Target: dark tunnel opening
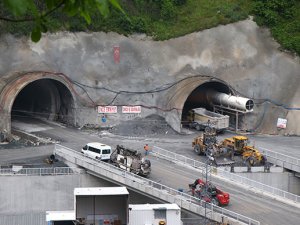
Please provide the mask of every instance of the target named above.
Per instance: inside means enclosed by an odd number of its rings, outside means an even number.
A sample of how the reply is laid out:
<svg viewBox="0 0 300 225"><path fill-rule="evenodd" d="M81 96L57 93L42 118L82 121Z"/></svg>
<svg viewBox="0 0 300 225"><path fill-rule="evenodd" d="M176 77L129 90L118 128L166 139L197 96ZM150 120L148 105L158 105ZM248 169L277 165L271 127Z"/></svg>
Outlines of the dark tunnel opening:
<svg viewBox="0 0 300 225"><path fill-rule="evenodd" d="M181 122L182 127L187 127L191 128L191 119L192 114L189 114L190 109L203 108L203 112L207 115L215 117L216 115L211 113L221 113L215 111L215 105L210 96L211 93L222 93L230 95L234 93L233 92L229 87L229 86L225 84L220 82L213 81L211 82L207 82L199 86L191 92L191 93L186 100L182 111ZM221 111L223 112L221 114L229 116L229 125L230 127L234 127L236 122L236 118L235 114L229 113L225 111ZM207 118L203 118L204 121Z"/></svg>
<svg viewBox="0 0 300 225"><path fill-rule="evenodd" d="M22 89L16 97L11 111L11 117L12 121L18 119L41 118L47 119L48 120L61 122L65 124L74 124L74 114L73 116L74 103L73 98L69 90L65 85L58 81L50 79L40 79L29 84Z"/></svg>
<svg viewBox="0 0 300 225"><path fill-rule="evenodd" d="M213 90L219 92L228 94L231 93L231 92L228 86L222 83L218 82L208 82L201 85L191 92L184 105L182 115L182 119L183 121L185 117L189 110L193 109L194 108L199 108L201 107L211 111L213 110L213 106L212 102L208 100L206 94L209 90Z"/></svg>
<svg viewBox="0 0 300 225"><path fill-rule="evenodd" d="M187 98L182 111L181 124L183 127L196 128L196 130L201 130L208 126L212 126L221 131L228 128L238 130L241 126L244 130L245 125L244 123L247 113L252 112L254 107L254 101L248 98L241 96L228 86L225 83L213 81L209 81L194 89Z"/></svg>

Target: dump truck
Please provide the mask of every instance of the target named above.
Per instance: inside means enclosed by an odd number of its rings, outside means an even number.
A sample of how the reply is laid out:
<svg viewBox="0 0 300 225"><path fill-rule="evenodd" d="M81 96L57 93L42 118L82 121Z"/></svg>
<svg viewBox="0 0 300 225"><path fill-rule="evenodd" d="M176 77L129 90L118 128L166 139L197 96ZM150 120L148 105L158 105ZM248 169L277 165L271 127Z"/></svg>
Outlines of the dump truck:
<svg viewBox="0 0 300 225"><path fill-rule="evenodd" d="M257 149L253 146L248 145L249 140L248 137L244 136L232 136L234 137L224 139L220 145L223 148L227 149L227 150L232 152L236 155L240 155L244 161L248 166L261 165L265 165L266 161L267 163L267 158Z"/></svg>
<svg viewBox="0 0 300 225"><path fill-rule="evenodd" d="M217 132L221 132L228 128L229 126L229 117L228 115L224 115L207 110L204 108L194 108L196 109L189 110L188 113L187 118L188 124L190 128L194 128L199 131L203 130L207 127L213 127L215 128Z"/></svg>
<svg viewBox="0 0 300 225"><path fill-rule="evenodd" d="M121 145L117 145L115 150L111 155L110 162L117 167L133 173L139 175L146 177L150 174L151 170L151 164L150 160L146 159L139 153L135 150L130 149L125 147Z"/></svg>

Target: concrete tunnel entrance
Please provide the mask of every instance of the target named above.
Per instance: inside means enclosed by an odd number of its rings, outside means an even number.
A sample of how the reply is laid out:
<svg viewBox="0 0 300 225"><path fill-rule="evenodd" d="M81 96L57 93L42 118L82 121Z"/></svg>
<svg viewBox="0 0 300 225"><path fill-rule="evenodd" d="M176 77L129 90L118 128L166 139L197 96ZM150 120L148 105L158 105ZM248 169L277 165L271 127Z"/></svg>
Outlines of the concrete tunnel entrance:
<svg viewBox="0 0 300 225"><path fill-rule="evenodd" d="M181 129L189 125L189 120L187 117L188 111L195 108L204 108L210 111L229 116L229 127L239 131L240 128L244 129L244 121L246 114L253 111L254 103L252 100L241 96L225 81L204 75L196 75L183 80L175 85L165 94L161 104L164 107L170 111L164 114L166 120L173 129L179 132L185 132Z"/></svg>
<svg viewBox="0 0 300 225"><path fill-rule="evenodd" d="M181 123L183 127L187 125L188 123L187 119L188 111L195 108L204 108L210 111L214 111L213 103L208 99L206 93L211 90L227 94L232 94L232 92L228 86L223 83L222 83L214 81L212 82L207 82L200 85L198 87L191 91L190 95L187 98L184 104L182 112Z"/></svg>
<svg viewBox="0 0 300 225"><path fill-rule="evenodd" d="M74 116L72 112L74 108L73 99L71 94L69 90L60 82L55 80L49 79L42 79L33 82L24 87L19 93L16 97L12 107L11 113L11 117L12 123L14 119L22 117L33 117L42 118L53 121L58 121L67 124L73 124Z"/></svg>
<svg viewBox="0 0 300 225"><path fill-rule="evenodd" d="M190 109L202 107L207 109L211 111L213 111L213 106L212 102L208 101L208 100L205 95L207 91L212 90L228 94L232 94L228 86L222 83L216 82L208 82L199 86L191 92L191 93L186 100L184 104L182 115L184 118L184 116Z"/></svg>
<svg viewBox="0 0 300 225"><path fill-rule="evenodd" d="M188 122L186 119L189 110L196 108L204 108L210 111L215 112L229 116L229 126L233 128L237 129L242 122L243 121L238 119L247 112L252 110L254 104L252 100L241 97L235 96L234 90L224 83L219 82L215 81L210 81L202 84L193 90L187 98L184 104L182 112L181 121L182 126L185 126ZM230 98L234 98L233 100Z"/></svg>
<svg viewBox="0 0 300 225"><path fill-rule="evenodd" d="M73 85L65 75L59 73L37 72L26 72L24 73L11 74L7 76L7 80L0 93L0 138L3 140L11 135L12 126L12 122L20 121L29 123L34 122L34 118L42 118L51 121L57 121L69 125L76 125L76 93L73 89Z"/></svg>

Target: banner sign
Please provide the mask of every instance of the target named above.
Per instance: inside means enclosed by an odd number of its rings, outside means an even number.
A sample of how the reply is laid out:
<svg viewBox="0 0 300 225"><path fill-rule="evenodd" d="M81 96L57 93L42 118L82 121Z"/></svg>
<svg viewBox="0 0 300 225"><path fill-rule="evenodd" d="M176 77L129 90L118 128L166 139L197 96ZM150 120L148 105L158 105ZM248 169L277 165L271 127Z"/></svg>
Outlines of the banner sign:
<svg viewBox="0 0 300 225"><path fill-rule="evenodd" d="M98 106L98 113L117 113L117 106Z"/></svg>
<svg viewBox="0 0 300 225"><path fill-rule="evenodd" d="M122 106L122 113L141 113L141 106Z"/></svg>
<svg viewBox="0 0 300 225"><path fill-rule="evenodd" d="M120 47L119 46L115 46L113 47L114 61L115 63L119 63L120 61Z"/></svg>
<svg viewBox="0 0 300 225"><path fill-rule="evenodd" d="M281 128L285 129L287 124L287 119L278 118L277 124L277 128Z"/></svg>

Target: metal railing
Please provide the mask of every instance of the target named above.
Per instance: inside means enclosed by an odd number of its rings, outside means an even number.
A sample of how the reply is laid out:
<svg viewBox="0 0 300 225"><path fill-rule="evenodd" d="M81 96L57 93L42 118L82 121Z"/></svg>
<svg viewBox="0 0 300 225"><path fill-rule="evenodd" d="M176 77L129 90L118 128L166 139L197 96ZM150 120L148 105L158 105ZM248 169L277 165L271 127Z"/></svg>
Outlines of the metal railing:
<svg viewBox="0 0 300 225"><path fill-rule="evenodd" d="M271 162L274 164L290 170L295 171L300 173L300 159L293 157L280 153L275 152L270 150L266 148L260 147L261 150L262 148L262 153L269 159L267 160Z"/></svg>
<svg viewBox="0 0 300 225"><path fill-rule="evenodd" d="M213 170L216 176L217 175L235 182L255 188L264 192L270 193L274 198L274 194L275 195L282 198L293 201L297 203L300 203L300 196L296 195L274 187L264 184L236 174L225 170L220 168L215 167L211 169ZM173 162L176 161L181 163L195 168L200 170L200 171L203 175L205 172L205 163L200 162L184 156L174 153L156 146L154 146L152 150L152 154L154 154L159 157L162 157Z"/></svg>
<svg viewBox="0 0 300 225"><path fill-rule="evenodd" d="M35 176L54 175L67 175L74 174L74 168L66 167L53 167L49 168L23 168L16 170L12 168L10 168L0 169L0 176L8 176L16 175L31 176Z"/></svg>
<svg viewBox="0 0 300 225"><path fill-rule="evenodd" d="M116 167L110 164L87 157L81 153L61 145L55 144L55 153L66 160L85 168L90 171L95 175L109 179L113 181L153 196L167 202L175 203L181 207L189 211L206 217L214 221L223 222L221 221L226 221L243 224L254 225L259 225L260 222L245 216L205 202L197 198L169 187L148 179L139 176Z"/></svg>

